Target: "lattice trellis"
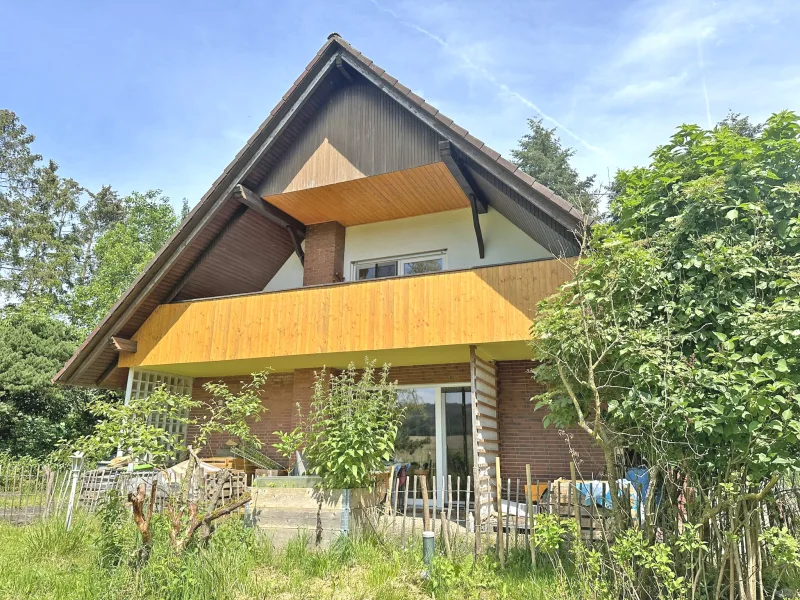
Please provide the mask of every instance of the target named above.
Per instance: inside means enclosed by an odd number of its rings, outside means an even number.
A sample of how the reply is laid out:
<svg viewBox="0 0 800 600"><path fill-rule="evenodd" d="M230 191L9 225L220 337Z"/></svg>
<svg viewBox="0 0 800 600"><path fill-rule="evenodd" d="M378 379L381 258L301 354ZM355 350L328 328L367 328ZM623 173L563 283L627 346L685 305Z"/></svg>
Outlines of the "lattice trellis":
<svg viewBox="0 0 800 600"><path fill-rule="evenodd" d="M160 386L164 385L170 393L180 395L191 396L192 390L192 378L150 371L135 369L131 369L126 396L126 402L130 399L144 399L148 397ZM160 427L171 434L180 436L185 440L187 433L187 424L180 419L171 417L161 413L151 413L148 423ZM182 414L183 419L189 414Z"/></svg>

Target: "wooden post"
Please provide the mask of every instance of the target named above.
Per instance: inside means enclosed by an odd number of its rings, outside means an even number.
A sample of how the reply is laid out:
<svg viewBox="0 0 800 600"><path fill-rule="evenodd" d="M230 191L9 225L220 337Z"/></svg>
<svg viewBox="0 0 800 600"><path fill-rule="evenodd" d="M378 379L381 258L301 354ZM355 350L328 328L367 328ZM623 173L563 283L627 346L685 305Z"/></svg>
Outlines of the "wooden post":
<svg viewBox="0 0 800 600"><path fill-rule="evenodd" d="M415 533L416 513L417 486L417 481L419 476L415 474L414 476L413 493L412 516L412 521L411 525L412 529L411 534L413 540Z"/></svg>
<svg viewBox="0 0 800 600"><path fill-rule="evenodd" d="M480 487L481 485L480 468L475 466L475 476L474 480L475 490L474 496L475 502L475 555L476 557L481 554L482 550L481 543L481 494Z"/></svg>
<svg viewBox="0 0 800 600"><path fill-rule="evenodd" d="M392 497L394 478L394 474L395 470L392 466L390 473L387 489L386 503L388 507L386 512L391 515L392 505Z"/></svg>
<svg viewBox="0 0 800 600"><path fill-rule="evenodd" d="M535 534L533 529L534 519L532 508L532 496L533 492L531 474L530 464L526 464L526 481L527 485L526 502L526 524L528 528L528 539L531 556L531 561L532 567L535 567ZM537 495L538 493L538 484L537 486Z"/></svg>
<svg viewBox="0 0 800 600"><path fill-rule="evenodd" d="M496 482L496 496L497 518L497 550L501 568L504 568L505 560L503 549L503 533L502 510L502 486L500 466L500 460L498 455L495 459L496 474L495 472Z"/></svg>
<svg viewBox="0 0 800 600"><path fill-rule="evenodd" d="M446 517L444 508L440 513L441 526L440 527L442 533L445 550L446 554L449 559L452 558L452 553L450 545L450 541Z"/></svg>
<svg viewBox="0 0 800 600"><path fill-rule="evenodd" d="M423 501L423 531L432 531L430 524L430 518L428 500L428 492L427 485L426 476L423 475L420 479L421 492Z"/></svg>
<svg viewBox="0 0 800 600"><path fill-rule="evenodd" d="M577 485L575 463L571 461L570 466L572 485L571 493L572 492L574 514L577 525L577 540L580 541L581 537L581 522L579 496Z"/></svg>
<svg viewBox="0 0 800 600"><path fill-rule="evenodd" d="M405 535L407 515L407 511L409 491L409 479L407 475L405 485L403 507L403 511L401 527L401 544L405 547Z"/></svg>
<svg viewBox="0 0 800 600"><path fill-rule="evenodd" d="M516 505L515 512L515 522L514 520L515 528L514 545L515 551L518 547L519 527L519 518L520 506L519 502L520 480L519 478L516 479L515 500Z"/></svg>

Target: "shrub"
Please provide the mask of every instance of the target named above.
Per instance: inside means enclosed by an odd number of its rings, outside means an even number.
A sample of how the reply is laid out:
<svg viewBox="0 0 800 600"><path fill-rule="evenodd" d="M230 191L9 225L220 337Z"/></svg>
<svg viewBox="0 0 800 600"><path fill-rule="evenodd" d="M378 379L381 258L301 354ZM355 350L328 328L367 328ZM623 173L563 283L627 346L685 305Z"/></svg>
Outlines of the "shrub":
<svg viewBox="0 0 800 600"><path fill-rule="evenodd" d="M350 489L368 487L372 484L373 473L380 470L393 455L395 438L404 413L397 399L395 385L389 381L389 366L385 365L377 377L373 362L368 362L360 376L352 363L338 375L328 375L325 369L315 375L311 405L306 421L290 433L276 432L281 441L274 446L290 457L292 450L302 445L312 473L320 476L327 489Z"/></svg>

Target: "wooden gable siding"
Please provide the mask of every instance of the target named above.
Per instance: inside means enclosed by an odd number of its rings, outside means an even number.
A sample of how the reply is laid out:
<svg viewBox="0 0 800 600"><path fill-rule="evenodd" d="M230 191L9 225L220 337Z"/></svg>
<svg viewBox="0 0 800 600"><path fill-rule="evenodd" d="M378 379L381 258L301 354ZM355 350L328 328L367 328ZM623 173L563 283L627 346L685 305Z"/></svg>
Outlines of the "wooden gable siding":
<svg viewBox="0 0 800 600"><path fill-rule="evenodd" d="M256 190L261 197L315 187L426 165L439 160L437 143L442 138L411 113L373 85L354 74L357 78L354 83L337 86L270 170Z"/></svg>
<svg viewBox="0 0 800 600"><path fill-rule="evenodd" d="M132 339L139 343L136 354L121 354L120 364L124 366L160 366L319 354L322 362L325 354L349 352L358 353L395 349L423 348L504 342L523 342L529 338L529 331L538 301L551 294L570 277L569 265L557 260L543 260L458 271L316 287L159 306Z"/></svg>
<svg viewBox="0 0 800 600"><path fill-rule="evenodd" d="M249 209L225 234L219 243L193 273L175 300L184 300L261 291L294 251L294 245L287 231L281 226L266 219Z"/></svg>

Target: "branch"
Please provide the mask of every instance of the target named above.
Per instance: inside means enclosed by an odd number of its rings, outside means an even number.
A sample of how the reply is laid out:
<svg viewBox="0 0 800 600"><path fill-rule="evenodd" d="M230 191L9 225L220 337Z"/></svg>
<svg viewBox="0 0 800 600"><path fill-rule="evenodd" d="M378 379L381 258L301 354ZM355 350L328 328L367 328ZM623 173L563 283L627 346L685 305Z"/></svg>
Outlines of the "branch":
<svg viewBox="0 0 800 600"><path fill-rule="evenodd" d="M735 499L735 502L761 501L772 489L780 481L780 473L774 473L771 478L760 492L754 492L745 494ZM734 501L728 499L721 502L707 511L701 519L701 523L707 522L720 512L732 505Z"/></svg>
<svg viewBox="0 0 800 600"><path fill-rule="evenodd" d="M557 366L560 377L565 388L572 401L574 407L578 415L578 422L582 429L588 433L592 438L596 439L595 431L586 423L584 415L579 402L563 370L562 363L557 361Z"/></svg>

